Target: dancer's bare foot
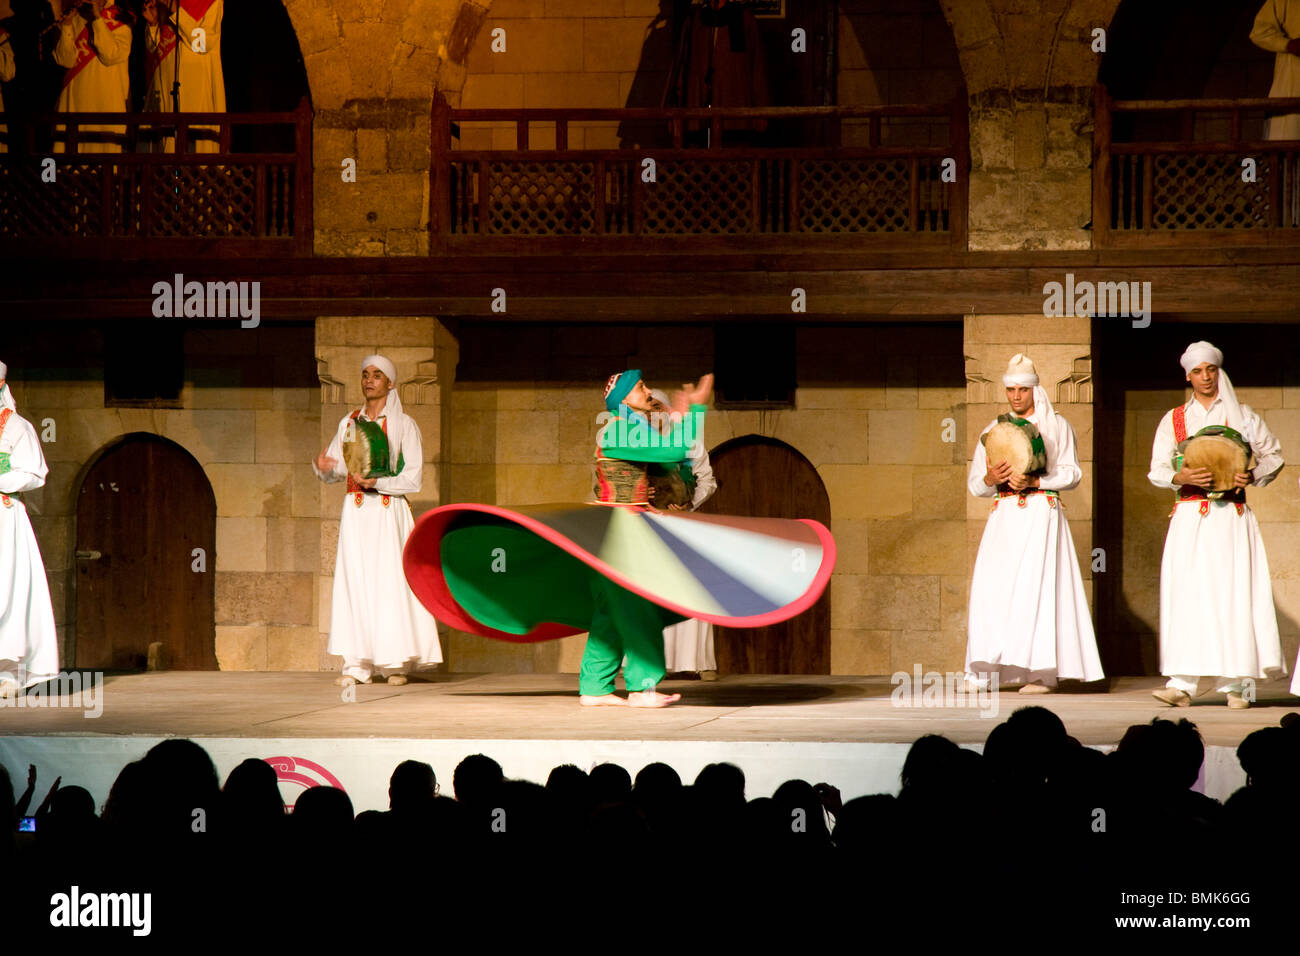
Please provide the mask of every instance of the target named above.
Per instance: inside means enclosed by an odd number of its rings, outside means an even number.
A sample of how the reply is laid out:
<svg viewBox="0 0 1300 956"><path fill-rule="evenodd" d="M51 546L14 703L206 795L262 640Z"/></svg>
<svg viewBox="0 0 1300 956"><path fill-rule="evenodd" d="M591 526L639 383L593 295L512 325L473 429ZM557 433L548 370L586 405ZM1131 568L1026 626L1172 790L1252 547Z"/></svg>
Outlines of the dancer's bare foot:
<svg viewBox="0 0 1300 956"><path fill-rule="evenodd" d="M660 708L668 706L680 700L681 694L664 695L652 690L630 693L627 702L629 706L649 708Z"/></svg>
<svg viewBox="0 0 1300 956"><path fill-rule="evenodd" d="M626 706L628 702L626 699L619 697L613 693L595 696L589 695L580 695L580 704L583 706Z"/></svg>

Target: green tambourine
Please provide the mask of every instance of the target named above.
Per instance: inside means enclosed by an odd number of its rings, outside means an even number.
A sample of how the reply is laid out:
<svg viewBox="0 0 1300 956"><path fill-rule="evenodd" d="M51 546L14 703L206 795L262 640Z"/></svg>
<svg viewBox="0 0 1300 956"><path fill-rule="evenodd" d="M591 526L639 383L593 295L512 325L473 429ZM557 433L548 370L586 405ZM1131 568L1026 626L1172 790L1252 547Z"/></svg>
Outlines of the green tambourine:
<svg viewBox="0 0 1300 956"><path fill-rule="evenodd" d="M396 469L390 468L388 438L381 425L376 422L356 418L351 420L345 428L342 445L344 462L349 473L365 478L377 478L392 477L401 472L405 457L400 454Z"/></svg>
<svg viewBox="0 0 1300 956"><path fill-rule="evenodd" d="M1212 499L1217 499L1235 488L1235 474L1248 471L1251 454L1251 448L1242 435L1232 428L1222 425L1209 425L1179 443L1172 463L1175 472L1181 471L1185 465L1190 468L1203 468L1209 470L1212 476L1212 486L1206 495Z"/></svg>

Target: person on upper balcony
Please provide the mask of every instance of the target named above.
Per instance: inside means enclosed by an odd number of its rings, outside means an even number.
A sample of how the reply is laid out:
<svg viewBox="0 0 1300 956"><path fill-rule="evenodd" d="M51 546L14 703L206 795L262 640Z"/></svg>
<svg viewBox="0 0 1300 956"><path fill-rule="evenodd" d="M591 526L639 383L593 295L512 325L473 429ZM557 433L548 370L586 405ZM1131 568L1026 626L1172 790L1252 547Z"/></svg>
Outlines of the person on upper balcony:
<svg viewBox="0 0 1300 956"><path fill-rule="evenodd" d="M146 23L148 89L145 110L224 113L226 109L225 85L221 57L221 32L225 0L145 0L142 15ZM191 126L190 152L217 152L219 148L216 126ZM173 137L160 139L161 151L175 152Z"/></svg>
<svg viewBox="0 0 1300 956"><path fill-rule="evenodd" d="M771 105L763 43L753 11L748 5L724 0L707 0L689 11L682 34L673 74L670 79L672 104L689 107L761 107ZM768 127L765 119L730 119L721 125L724 144L743 144L755 142ZM687 140L692 145L709 145L710 125L707 121L687 122Z"/></svg>
<svg viewBox="0 0 1300 956"><path fill-rule="evenodd" d="M60 23L58 39L53 53L55 62L66 69L56 107L59 113L96 112L126 113L129 106L129 59L132 35L125 12L115 4L102 0L64 6L61 0L49 0L53 14ZM81 125L78 131L78 152L86 153L121 152L125 138L125 126ZM61 139L54 144L54 152L65 152L65 142Z"/></svg>
<svg viewBox="0 0 1300 956"><path fill-rule="evenodd" d="M1261 8L1255 19L1250 38L1254 44L1275 54L1273 82L1268 94L1272 98L1300 97L1300 1L1292 11L1289 0L1269 0ZM1271 140L1300 140L1300 112L1269 117L1265 125L1265 138Z"/></svg>

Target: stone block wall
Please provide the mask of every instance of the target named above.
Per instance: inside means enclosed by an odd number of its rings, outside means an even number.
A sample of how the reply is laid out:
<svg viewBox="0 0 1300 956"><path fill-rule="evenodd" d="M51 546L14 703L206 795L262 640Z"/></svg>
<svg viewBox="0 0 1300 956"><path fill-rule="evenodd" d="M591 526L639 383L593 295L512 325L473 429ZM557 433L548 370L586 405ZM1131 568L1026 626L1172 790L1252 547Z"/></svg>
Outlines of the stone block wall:
<svg viewBox="0 0 1300 956"><path fill-rule="evenodd" d="M130 432L148 432L170 439L185 448L205 470L217 500L216 552L209 564L214 574L216 651L222 669L316 669L315 575L318 508L316 491L303 475L319 420L319 391L310 382L309 327L263 325L258 330L189 330L183 337L185 381L177 408L125 408L105 406L102 334L92 329L52 328L24 337L17 362L12 357L10 379L21 413L39 428L51 422L56 440L42 444L49 470L45 487L25 496L47 570L60 642L61 661L69 667L75 659L75 518L81 477L105 445Z"/></svg>
<svg viewBox="0 0 1300 956"><path fill-rule="evenodd" d="M660 0L496 0L467 58L465 83L458 95L448 94L453 108L521 108L658 106L673 60L671 32L666 21L657 20ZM516 143L513 123L462 123L461 138L452 144L463 149L515 149ZM571 123L568 135L570 148L616 148L621 144L617 122ZM536 123L530 129L530 149L554 149L554 124ZM493 31L504 30L505 50L492 51Z"/></svg>

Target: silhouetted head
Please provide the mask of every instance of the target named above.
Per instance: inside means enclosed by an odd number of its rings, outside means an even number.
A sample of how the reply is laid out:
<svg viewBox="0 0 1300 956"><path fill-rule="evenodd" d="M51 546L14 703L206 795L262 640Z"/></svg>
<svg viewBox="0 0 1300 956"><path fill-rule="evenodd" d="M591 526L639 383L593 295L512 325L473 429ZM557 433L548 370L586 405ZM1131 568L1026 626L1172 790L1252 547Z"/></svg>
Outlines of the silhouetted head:
<svg viewBox="0 0 1300 956"><path fill-rule="evenodd" d="M350 839L354 816L351 800L343 790L328 786L316 786L306 790L297 799L290 820L293 829L300 839L311 841L331 846Z"/></svg>
<svg viewBox="0 0 1300 956"><path fill-rule="evenodd" d="M143 759L147 774L147 781L154 810L151 816L156 822L158 832L167 838L206 832L207 819L215 811L220 800L220 786L215 766L206 751L194 741L185 739L169 739L161 742L149 750ZM194 827L199 820L205 821L202 827Z"/></svg>
<svg viewBox="0 0 1300 956"><path fill-rule="evenodd" d="M453 775L453 787L455 800L470 806L481 806L493 799L496 790L504 780L502 768L495 760L482 754L476 754L465 757L456 768Z"/></svg>
<svg viewBox="0 0 1300 956"><path fill-rule="evenodd" d="M1243 739L1236 752L1239 761L1246 774L1248 786L1266 788L1294 788L1300 778L1300 733L1286 727L1257 729Z"/></svg>
<svg viewBox="0 0 1300 956"><path fill-rule="evenodd" d="M829 834L826 827L821 800L813 786L801 779L794 779L781 784L773 795L773 800L779 811L783 826L783 834L805 843L818 845L829 843Z"/></svg>
<svg viewBox="0 0 1300 956"><path fill-rule="evenodd" d="M630 799L632 788L632 780L627 770L620 765L612 763L604 763L594 767L590 773L593 800L597 804L620 802Z"/></svg>
<svg viewBox="0 0 1300 956"><path fill-rule="evenodd" d="M892 845L899 836L898 826L899 814L897 802L891 794L876 794L856 798L845 803L837 816L833 836L834 843L843 851L855 855L868 849L877 852Z"/></svg>
<svg viewBox="0 0 1300 956"><path fill-rule="evenodd" d="M703 768L695 779L693 788L697 797L714 806L740 808L745 802L745 777L741 768L729 763L712 763Z"/></svg>
<svg viewBox="0 0 1300 956"><path fill-rule="evenodd" d="M636 795L652 799L661 799L675 794L680 791L682 784L681 779L676 770L664 763L656 762L647 765L637 774L633 790Z"/></svg>
<svg viewBox="0 0 1300 956"><path fill-rule="evenodd" d="M1030 785L1043 783L1057 766L1063 752L1069 745L1069 739L1063 723L1055 713L1044 707L1032 706L1018 709L1006 721L991 732L985 744L984 755L993 779L1005 782L1016 782Z"/></svg>
<svg viewBox="0 0 1300 956"><path fill-rule="evenodd" d="M1204 746L1195 724L1183 718L1177 722L1156 718L1150 724L1129 726L1114 753L1123 779L1134 785L1164 790L1184 790L1196 783L1204 756Z"/></svg>
<svg viewBox="0 0 1300 956"><path fill-rule="evenodd" d="M230 815L231 825L237 831L247 827L281 822L285 816L283 798L280 792L276 770L263 759L247 758L231 771L222 790L224 811Z"/></svg>
<svg viewBox="0 0 1300 956"><path fill-rule="evenodd" d="M416 810L425 806L437 795L438 787L435 773L431 765L418 761L408 760L399 764L392 773L388 792L391 810L401 812Z"/></svg>
<svg viewBox="0 0 1300 956"><path fill-rule="evenodd" d="M963 760L961 747L941 735L928 734L918 738L910 748L900 773L900 779L903 792L926 793L941 791L953 785L960 775Z"/></svg>

